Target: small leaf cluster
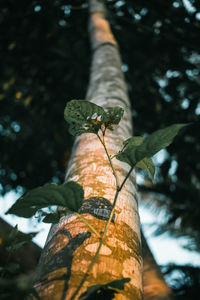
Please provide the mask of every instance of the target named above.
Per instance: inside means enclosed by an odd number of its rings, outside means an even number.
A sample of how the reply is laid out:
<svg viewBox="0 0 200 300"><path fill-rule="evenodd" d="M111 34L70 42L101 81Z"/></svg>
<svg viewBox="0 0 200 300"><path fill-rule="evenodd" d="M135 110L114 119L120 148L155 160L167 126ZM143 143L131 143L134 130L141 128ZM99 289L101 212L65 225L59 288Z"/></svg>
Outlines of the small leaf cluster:
<svg viewBox="0 0 200 300"><path fill-rule="evenodd" d="M171 144L174 138L182 127L186 126L186 124L175 124L165 128L155 131L146 138L135 136L130 138L123 142L123 149L118 153L114 157L121 161L128 163L132 168L136 166L145 170L148 171L152 179L153 179L155 172L155 166L151 157L159 151ZM106 113L103 108L91 102L83 100L73 100L67 103L64 113L65 120L69 123L69 130L71 134L75 136L80 135L83 133L93 133L97 134L100 129L104 136L105 132L105 129L113 129L113 125L117 125L120 121L123 115L124 111L121 107L117 106L110 109Z"/></svg>
<svg viewBox="0 0 200 300"><path fill-rule="evenodd" d="M108 110L107 112L101 107L91 102L83 100L82 101L78 100L71 100L66 106L64 112L64 116L65 120L69 123L69 132L74 136L78 136L84 133L92 133L97 134L100 128L105 132L105 129L113 130L113 125L117 125L120 121L123 115L124 111L121 107L117 106Z"/></svg>
<svg viewBox="0 0 200 300"><path fill-rule="evenodd" d="M55 223L59 221L60 217L68 212L77 212L84 200L84 192L82 186L75 182L71 181L61 185L51 184L47 184L41 187L36 188L32 190L19 199L17 201L7 212L19 216L27 218L34 216L36 212L44 208L49 207L54 205L62 207L64 209L51 213L42 212L43 221L47 223ZM113 125L117 125L123 116L124 110L118 106L111 108L107 111L106 111L100 106L85 100L72 100L66 104L64 115L65 119L69 124L69 130L72 135L77 136L86 133L91 133L98 134L99 130L101 131L104 137L106 129L113 130ZM122 150L114 156L116 159L129 164L131 168L138 167L148 171L152 179L153 179L155 171L155 167L151 157L162 149L170 145L177 134L186 124L175 124L168 127L156 131L145 138L134 136L124 141Z"/></svg>

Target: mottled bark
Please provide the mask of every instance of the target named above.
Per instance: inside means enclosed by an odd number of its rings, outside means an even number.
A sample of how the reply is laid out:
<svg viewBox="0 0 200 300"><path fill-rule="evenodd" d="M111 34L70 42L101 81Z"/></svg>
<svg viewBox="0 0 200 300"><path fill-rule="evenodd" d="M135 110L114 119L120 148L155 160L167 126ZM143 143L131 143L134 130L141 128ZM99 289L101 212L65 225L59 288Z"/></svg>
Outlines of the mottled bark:
<svg viewBox="0 0 200 300"><path fill-rule="evenodd" d="M172 291L166 283L164 279L163 275L152 254L146 241L143 235L142 236L142 249L144 261L143 281L144 287L144 300L174 300L173 296Z"/></svg>
<svg viewBox="0 0 200 300"><path fill-rule="evenodd" d="M106 240L100 251L98 259L78 295L86 291L87 287L96 284L104 284L112 280L130 277L131 281L125 284L125 289L115 296L115 299L131 299L138 300L142 298L142 263L140 245L140 229L137 202L137 196L134 172L127 181L119 195L114 216L108 230ZM40 275L41 280L35 285L42 299L70 299L85 273L99 245L99 240L79 218L71 214L61 219L59 223L53 226L50 232L42 255L40 264L41 268ZM118 105L124 108L124 117L114 131L107 132L105 140L109 153L114 154L121 149L123 141L132 135L130 103L128 98L126 86L121 68L121 63L117 43L112 34L108 23L104 17L105 9L101 2L96 0L90 0L90 34L93 53L90 81L86 99L102 106L106 109ZM80 212L85 219L101 234L108 219L116 190L116 182L102 145L94 134L84 134L76 139L66 175L66 181L74 180L83 186L87 205L83 206ZM113 163L119 177L120 184L129 170L128 165L113 158Z"/></svg>

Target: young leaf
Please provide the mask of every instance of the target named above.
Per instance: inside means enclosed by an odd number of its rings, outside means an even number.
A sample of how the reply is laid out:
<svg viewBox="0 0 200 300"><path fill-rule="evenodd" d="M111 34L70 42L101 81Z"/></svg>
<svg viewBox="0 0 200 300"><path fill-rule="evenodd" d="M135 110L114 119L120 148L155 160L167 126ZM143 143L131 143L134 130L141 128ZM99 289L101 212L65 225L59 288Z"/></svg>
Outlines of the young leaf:
<svg viewBox="0 0 200 300"><path fill-rule="evenodd" d="M147 157L145 157L145 158L136 164L136 167L143 169L149 172L150 175L152 180L153 180L155 172L155 166L151 158Z"/></svg>
<svg viewBox="0 0 200 300"><path fill-rule="evenodd" d="M65 120L69 123L70 127L69 126L69 131L72 135L76 136L80 135L84 133L94 133L96 134L100 128L105 118L106 114L103 108L91 102L82 100L70 100L72 101L68 102L65 108L64 112L64 116Z"/></svg>
<svg viewBox="0 0 200 300"><path fill-rule="evenodd" d="M112 129L112 125L117 125L120 121L124 113L124 112L123 108L122 108L118 106L114 107L110 109L106 112L106 117L104 123L106 128L110 129L111 131Z"/></svg>
<svg viewBox="0 0 200 300"><path fill-rule="evenodd" d="M146 138L142 140L142 138L140 137L134 137L129 139L124 142L124 148L126 149L116 155L116 158L121 161L127 162L131 167L133 167L139 162L145 158L147 157L151 157L159 151L164 148L170 145L172 142L174 138L178 133L181 128L188 125L189 124L175 124L160 130L158 130L153 133Z"/></svg>
<svg viewBox="0 0 200 300"><path fill-rule="evenodd" d="M72 211L78 211L82 204L84 197L84 192L82 186L75 182L71 181L63 184L64 185L48 184L41 187L33 189L22 197L17 200L17 202L6 212L8 213L27 218L31 217L40 209L53 205L65 207Z"/></svg>
<svg viewBox="0 0 200 300"><path fill-rule="evenodd" d="M113 299L114 293L118 293L119 292L115 289L121 290L124 289L125 282L126 283L130 281L130 278L124 278L120 280L115 280L110 282L106 284L99 284L88 287L87 291L80 296L79 300L87 299L88 300L96 299L97 296L102 294L102 298L103 300L103 295L105 295L105 292L109 292L110 291L112 293L107 293L107 295L106 299ZM104 298L105 300L105 297Z"/></svg>

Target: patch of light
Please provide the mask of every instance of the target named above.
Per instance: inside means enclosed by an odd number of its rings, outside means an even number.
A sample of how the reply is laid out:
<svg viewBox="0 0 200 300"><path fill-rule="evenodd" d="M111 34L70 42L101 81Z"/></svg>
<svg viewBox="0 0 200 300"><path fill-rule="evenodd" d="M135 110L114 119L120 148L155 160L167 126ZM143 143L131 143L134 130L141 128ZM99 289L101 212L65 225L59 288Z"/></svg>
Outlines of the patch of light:
<svg viewBox="0 0 200 300"><path fill-rule="evenodd" d="M20 124L15 121L14 120L11 124L11 126L16 133L18 133L21 129L20 125L18 125Z"/></svg>
<svg viewBox="0 0 200 300"><path fill-rule="evenodd" d="M124 5L126 3L124 1L120 0L116 2L115 5L116 7L120 7Z"/></svg>
<svg viewBox="0 0 200 300"><path fill-rule="evenodd" d="M134 14L135 21L136 20L138 21L141 20L141 18L142 18L140 14Z"/></svg>
<svg viewBox="0 0 200 300"><path fill-rule="evenodd" d="M153 156L153 160L155 164L159 166L160 165L165 161L168 156L168 153L166 149L163 149L161 150L156 154Z"/></svg>
<svg viewBox="0 0 200 300"><path fill-rule="evenodd" d="M200 102L199 102L195 110L195 114L198 115L200 115Z"/></svg>
<svg viewBox="0 0 200 300"><path fill-rule="evenodd" d="M58 22L61 27L62 25L62 27L66 25L66 22L63 18L62 20L58 20L60 21Z"/></svg>
<svg viewBox="0 0 200 300"><path fill-rule="evenodd" d="M169 78L176 78L180 76L180 72L175 70L169 70L166 72L166 76Z"/></svg>
<svg viewBox="0 0 200 300"><path fill-rule="evenodd" d="M178 166L178 164L176 160L172 160L171 165L169 171L169 175L171 175L171 176L175 174Z"/></svg>
<svg viewBox="0 0 200 300"><path fill-rule="evenodd" d="M145 176L143 176L139 173L137 171L136 176L136 181L137 185L144 185L145 182L144 177Z"/></svg>
<svg viewBox="0 0 200 300"><path fill-rule="evenodd" d="M122 68L121 66L122 72L127 72L128 70L129 69L127 64L122 64Z"/></svg>
<svg viewBox="0 0 200 300"><path fill-rule="evenodd" d="M200 21L200 12L199 12L198 13L197 12L195 16L196 20Z"/></svg>
<svg viewBox="0 0 200 300"><path fill-rule="evenodd" d="M168 85L168 81L165 79L158 79L157 82L161 88L163 88L167 86Z"/></svg>
<svg viewBox="0 0 200 300"><path fill-rule="evenodd" d="M69 16L71 11L71 10L69 5L62 5L61 8L63 10L65 15Z"/></svg>
<svg viewBox="0 0 200 300"><path fill-rule="evenodd" d="M192 14L196 12L196 8L192 5L191 1L187 0L182 0L183 4L185 8L188 12L188 13Z"/></svg>
<svg viewBox="0 0 200 300"><path fill-rule="evenodd" d="M147 239L148 244L151 249L156 261L160 265L164 265L169 263L173 263L182 265L184 264L188 264L196 266L200 266L200 254L196 252L193 252L181 247L187 243L187 238L175 238L171 237L167 234L159 236L153 236L153 230L157 226L159 226L159 219L163 218L162 214L159 218L159 214L156 212L154 213L148 209L141 205L139 212L144 234ZM152 226L153 223L153 228Z"/></svg>
<svg viewBox="0 0 200 300"><path fill-rule="evenodd" d="M34 11L37 12L41 11L42 7L40 5L36 5L34 8Z"/></svg>
<svg viewBox="0 0 200 300"><path fill-rule="evenodd" d="M177 8L180 7L180 3L176 1L173 2L173 7Z"/></svg>
<svg viewBox="0 0 200 300"><path fill-rule="evenodd" d="M186 98L184 99L183 100L181 104L181 108L185 110L186 109L189 107L190 101Z"/></svg>
<svg viewBox="0 0 200 300"><path fill-rule="evenodd" d="M140 12L141 15L144 16L148 13L148 9L146 8L142 8Z"/></svg>

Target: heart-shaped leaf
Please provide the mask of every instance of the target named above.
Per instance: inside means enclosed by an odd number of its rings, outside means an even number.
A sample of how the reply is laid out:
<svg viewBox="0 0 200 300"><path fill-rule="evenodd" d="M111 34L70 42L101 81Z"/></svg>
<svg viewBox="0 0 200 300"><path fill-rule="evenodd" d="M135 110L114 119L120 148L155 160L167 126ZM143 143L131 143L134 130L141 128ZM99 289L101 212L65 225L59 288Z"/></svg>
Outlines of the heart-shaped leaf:
<svg viewBox="0 0 200 300"><path fill-rule="evenodd" d="M155 167L154 163L152 159L148 157L145 157L145 158L136 164L136 167L143 169L149 172L150 175L152 180L153 180L155 172Z"/></svg>
<svg viewBox="0 0 200 300"><path fill-rule="evenodd" d="M147 157L148 158L152 157L155 154L162 149L170 145L172 142L175 136L176 136L182 127L189 125L187 124L175 124L160 130L158 130L153 133L146 138L136 137L129 138L129 139L124 142L124 149L116 155L116 158L121 161L127 162L131 167L133 167L142 160Z"/></svg>
<svg viewBox="0 0 200 300"><path fill-rule="evenodd" d="M76 136L80 135L84 133L97 133L101 126L101 125L104 121L106 115L104 109L101 107L91 102L83 100L70 100L72 101L68 102L65 108L64 113L65 120L69 123L70 127L69 126L69 131L72 135Z"/></svg>
<svg viewBox="0 0 200 300"><path fill-rule="evenodd" d="M71 181L61 185L51 184L47 184L41 187L36 188L32 190L17 200L15 204L8 210L7 215L8 213L27 218L32 217L37 211L41 209L52 205L61 206L67 208L72 211L78 211L82 204L84 197L84 192L82 186L75 182Z"/></svg>
<svg viewBox="0 0 200 300"><path fill-rule="evenodd" d="M123 115L124 110L118 106L111 108L106 111L101 107L91 102L83 100L72 100L66 104L64 114L65 120L69 123L70 127L69 126L69 131L72 135L76 136L80 135L84 133L93 133L97 134L103 123L104 124L103 128L112 130L112 125L117 125L120 121Z"/></svg>

